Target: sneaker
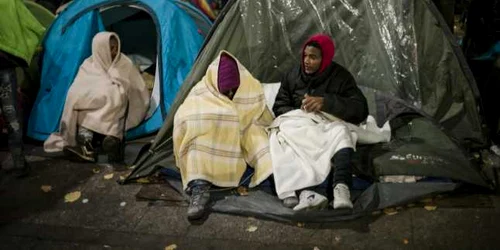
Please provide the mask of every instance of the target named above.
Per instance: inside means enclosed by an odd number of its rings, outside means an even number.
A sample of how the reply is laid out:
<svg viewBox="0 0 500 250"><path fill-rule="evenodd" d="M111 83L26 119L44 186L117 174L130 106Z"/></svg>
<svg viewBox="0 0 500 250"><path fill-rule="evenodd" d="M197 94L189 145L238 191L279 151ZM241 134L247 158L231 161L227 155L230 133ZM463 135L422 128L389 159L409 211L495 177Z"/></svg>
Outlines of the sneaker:
<svg viewBox="0 0 500 250"><path fill-rule="evenodd" d="M288 197L284 199L283 200L283 205L288 208L292 208L296 206L299 202L299 200L296 195Z"/></svg>
<svg viewBox="0 0 500 250"><path fill-rule="evenodd" d="M95 157L95 153L92 146L90 142L86 142L82 145L72 146L65 146L63 150L65 154L71 157L77 157L77 159L91 162L95 162L96 161Z"/></svg>
<svg viewBox="0 0 500 250"><path fill-rule="evenodd" d="M293 210L297 211L306 209L307 210L319 210L324 209L328 207L328 199L324 196L313 191L305 190L303 191L302 191L299 198L300 201L298 205L293 208Z"/></svg>
<svg viewBox="0 0 500 250"><path fill-rule="evenodd" d="M210 185L197 185L192 187L190 201L187 212L187 216L189 220L196 220L201 218L205 215L207 207L207 205L210 200L210 193L208 192L210 188Z"/></svg>
<svg viewBox="0 0 500 250"><path fill-rule="evenodd" d="M350 193L349 189L347 185L342 183L340 183L335 186L333 190L334 198L333 205L334 209L347 209L345 208L352 209L353 205L350 199Z"/></svg>

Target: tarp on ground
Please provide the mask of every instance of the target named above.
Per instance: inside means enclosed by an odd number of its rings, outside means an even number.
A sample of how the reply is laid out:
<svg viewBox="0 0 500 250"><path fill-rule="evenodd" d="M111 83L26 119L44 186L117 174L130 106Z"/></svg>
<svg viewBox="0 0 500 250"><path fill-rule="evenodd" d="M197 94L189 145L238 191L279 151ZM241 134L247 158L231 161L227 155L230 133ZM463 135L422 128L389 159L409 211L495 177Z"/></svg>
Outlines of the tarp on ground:
<svg viewBox="0 0 500 250"><path fill-rule="evenodd" d="M427 0L238 0L229 3L217 20L197 60L179 92L170 113L152 145L139 157L134 170L125 182L150 174L162 167L175 169L171 139L174 113L191 89L204 75L208 66L222 49L229 51L239 59L262 84L279 82L281 75L300 63L300 51L303 44L311 35L322 32L330 34L334 39L337 46L335 61L345 66L354 76L368 100L370 112L380 124L390 120L393 131L392 142L359 149L355 172L372 183L355 201L355 212L360 213L410 201L424 195L452 190L462 182L487 187L491 185L463 148L485 145L485 137L481 127L477 88L458 46L433 3ZM253 203L239 198L217 201L213 208L217 211L249 215L254 213L257 205L259 215L266 217L278 216L286 220L294 218L273 210L280 202L273 198L273 202L256 199ZM380 176L403 175L437 177L434 182L395 184L380 182ZM335 212L326 215L336 217Z"/></svg>

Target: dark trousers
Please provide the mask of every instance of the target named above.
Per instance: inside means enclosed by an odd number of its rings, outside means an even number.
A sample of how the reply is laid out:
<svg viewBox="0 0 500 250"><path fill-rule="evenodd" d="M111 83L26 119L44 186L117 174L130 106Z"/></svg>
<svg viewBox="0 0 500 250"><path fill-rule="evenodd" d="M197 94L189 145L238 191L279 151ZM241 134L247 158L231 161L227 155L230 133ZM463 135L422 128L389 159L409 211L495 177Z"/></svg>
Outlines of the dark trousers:
<svg viewBox="0 0 500 250"><path fill-rule="evenodd" d="M352 185L352 168L351 163L352 155L354 151L352 148L345 148L340 150L335 154L331 160L333 167L333 188L337 184L341 183L346 184L350 188Z"/></svg>
<svg viewBox="0 0 500 250"><path fill-rule="evenodd" d="M16 105L17 83L15 68L5 68L0 70L0 110L6 122L9 134L9 148L13 157L14 167L18 168L22 168L24 164L24 153L22 140L23 138L23 134L22 125L20 121L20 112Z"/></svg>

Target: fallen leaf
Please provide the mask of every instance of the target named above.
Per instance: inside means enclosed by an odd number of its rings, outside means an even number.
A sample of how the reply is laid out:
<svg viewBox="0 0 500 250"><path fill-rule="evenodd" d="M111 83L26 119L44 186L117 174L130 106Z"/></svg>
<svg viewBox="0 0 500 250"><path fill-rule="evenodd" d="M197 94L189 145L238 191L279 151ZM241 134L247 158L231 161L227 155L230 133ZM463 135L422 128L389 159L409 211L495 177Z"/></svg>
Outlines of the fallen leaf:
<svg viewBox="0 0 500 250"><path fill-rule="evenodd" d="M126 204L126 202L121 202L120 205L122 207L124 207Z"/></svg>
<svg viewBox="0 0 500 250"><path fill-rule="evenodd" d="M396 209L392 208L386 208L383 210L386 215L394 215L398 213Z"/></svg>
<svg viewBox="0 0 500 250"><path fill-rule="evenodd" d="M403 238L403 242L405 245L409 244L409 240L405 238L404 240Z"/></svg>
<svg viewBox="0 0 500 250"><path fill-rule="evenodd" d="M93 170L93 173L97 174L100 173L101 170L98 168L93 168L92 172Z"/></svg>
<svg viewBox="0 0 500 250"><path fill-rule="evenodd" d="M83 203L85 204L88 203L89 200L87 199L83 199L82 202Z"/></svg>
<svg viewBox="0 0 500 250"><path fill-rule="evenodd" d="M241 196L248 196L248 189L245 187L241 186L240 185L237 189L238 194Z"/></svg>
<svg viewBox="0 0 500 250"><path fill-rule="evenodd" d="M313 249L314 250L321 250L319 248L315 246Z"/></svg>
<svg viewBox="0 0 500 250"><path fill-rule="evenodd" d="M112 173L110 174L104 175L104 179L108 180L113 178L114 174Z"/></svg>
<svg viewBox="0 0 500 250"><path fill-rule="evenodd" d="M431 198L425 198L427 199L422 199L421 202L424 203L429 203L433 201L433 199Z"/></svg>
<svg viewBox="0 0 500 250"><path fill-rule="evenodd" d="M125 176L121 176L118 178L122 181L125 180L126 177Z"/></svg>
<svg viewBox="0 0 500 250"><path fill-rule="evenodd" d="M146 184L151 182L146 178L139 178L141 179L137 179L136 181L137 183Z"/></svg>
<svg viewBox="0 0 500 250"><path fill-rule="evenodd" d="M176 244L172 244L170 245L165 247L165 250L173 250L177 248L177 245Z"/></svg>
<svg viewBox="0 0 500 250"><path fill-rule="evenodd" d="M42 191L45 192L50 192L52 189L53 188L49 185L42 185L41 188Z"/></svg>
<svg viewBox="0 0 500 250"><path fill-rule="evenodd" d="M298 224L297 222L297 226L301 228L303 228L305 225L305 223L303 223L299 222Z"/></svg>
<svg viewBox="0 0 500 250"><path fill-rule="evenodd" d="M254 232L259 228L256 226L250 226L245 230L248 232Z"/></svg>
<svg viewBox="0 0 500 250"><path fill-rule="evenodd" d="M433 211L437 209L437 206L430 205L427 205L423 207L428 211Z"/></svg>
<svg viewBox="0 0 500 250"><path fill-rule="evenodd" d="M81 192L80 191L76 191L74 192L73 192L66 194L64 198L66 203L70 203L75 201L79 199L81 195Z"/></svg>

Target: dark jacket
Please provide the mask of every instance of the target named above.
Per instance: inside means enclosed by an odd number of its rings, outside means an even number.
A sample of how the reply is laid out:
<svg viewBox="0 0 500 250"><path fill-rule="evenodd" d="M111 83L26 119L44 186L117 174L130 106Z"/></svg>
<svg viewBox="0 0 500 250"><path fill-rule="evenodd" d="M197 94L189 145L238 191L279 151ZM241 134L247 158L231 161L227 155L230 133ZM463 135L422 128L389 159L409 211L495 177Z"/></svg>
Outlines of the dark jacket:
<svg viewBox="0 0 500 250"><path fill-rule="evenodd" d="M28 67L27 62L26 62L22 59L12 55L8 53L1 50L0 51L0 69L14 68L19 67Z"/></svg>
<svg viewBox="0 0 500 250"><path fill-rule="evenodd" d="M283 77L279 91L277 95L273 109L276 116L280 115L295 109L300 109L305 94L307 93L311 96L317 96L324 97L324 104L322 110L323 111L352 124L358 124L364 121L368 115L368 107L366 99L358 87L352 75L343 66L333 62L322 72L316 76L309 76L305 75L300 67L296 67Z"/></svg>

